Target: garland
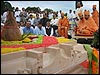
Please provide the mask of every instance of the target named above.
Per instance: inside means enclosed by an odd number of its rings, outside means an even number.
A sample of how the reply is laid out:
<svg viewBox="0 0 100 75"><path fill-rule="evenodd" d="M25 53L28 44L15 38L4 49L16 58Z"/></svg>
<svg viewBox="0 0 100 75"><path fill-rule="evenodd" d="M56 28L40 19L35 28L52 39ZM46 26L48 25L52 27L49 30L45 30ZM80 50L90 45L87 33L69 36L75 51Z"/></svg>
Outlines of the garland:
<svg viewBox="0 0 100 75"><path fill-rule="evenodd" d="M99 58L99 55L96 49L97 48L92 48L90 45L86 44L84 44L84 47L87 52L88 56L88 61L89 61L88 65L89 63L88 67L89 69L88 73L91 74L99 74L99 60L98 62Z"/></svg>

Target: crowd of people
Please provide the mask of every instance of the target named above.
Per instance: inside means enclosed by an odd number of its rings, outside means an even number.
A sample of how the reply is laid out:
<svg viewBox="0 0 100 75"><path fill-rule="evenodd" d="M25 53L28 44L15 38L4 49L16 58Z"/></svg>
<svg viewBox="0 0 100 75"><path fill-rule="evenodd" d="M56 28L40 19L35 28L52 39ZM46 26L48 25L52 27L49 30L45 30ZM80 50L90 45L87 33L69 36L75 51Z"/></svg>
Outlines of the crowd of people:
<svg viewBox="0 0 100 75"><path fill-rule="evenodd" d="M19 10L19 9L17 6L14 12L14 16L16 20L17 24L18 22L19 29L22 35L23 34L28 34L30 32L32 34L38 35L53 36L62 36L68 38L68 31L71 30L76 30L74 31L78 34L91 34L91 33L96 31L97 29L98 31L99 25L99 14L97 10L96 9L96 5L93 6L93 7L92 20L88 17L90 17L90 12L86 10L83 11L82 7L83 7L80 3L80 2L77 3L77 7L76 11L70 10L69 11L68 13L67 11L67 15L66 17L64 12L60 10L59 12L49 12L45 11L39 12L34 12L33 10L25 11L25 8L22 8L22 10ZM2 24L1 23L2 27L6 21L7 17L7 12L9 11L5 11L1 17L1 22ZM89 21L93 23L90 25Z"/></svg>

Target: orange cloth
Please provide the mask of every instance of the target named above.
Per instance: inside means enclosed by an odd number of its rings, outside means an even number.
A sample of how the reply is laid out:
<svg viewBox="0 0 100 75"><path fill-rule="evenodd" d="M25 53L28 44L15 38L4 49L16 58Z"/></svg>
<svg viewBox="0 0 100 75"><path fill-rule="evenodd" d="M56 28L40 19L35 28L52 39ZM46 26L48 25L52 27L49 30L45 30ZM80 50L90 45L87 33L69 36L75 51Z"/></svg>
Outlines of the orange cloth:
<svg viewBox="0 0 100 75"><path fill-rule="evenodd" d="M83 27L85 26L85 18L83 16L83 19L79 21L77 28L77 33L78 35L83 34L81 32Z"/></svg>
<svg viewBox="0 0 100 75"><path fill-rule="evenodd" d="M86 28L84 28L90 32L90 34L94 34L92 33L95 32L97 29L98 31L98 28L95 22L92 17L89 17L88 21L87 19L86 21L85 25L86 23Z"/></svg>
<svg viewBox="0 0 100 75"><path fill-rule="evenodd" d="M62 18L59 19L58 24L58 31L59 35L67 38L68 37L68 33L69 23L68 19L64 16L63 20Z"/></svg>
<svg viewBox="0 0 100 75"><path fill-rule="evenodd" d="M96 10L92 12L92 17L99 28L99 14L97 10Z"/></svg>
<svg viewBox="0 0 100 75"><path fill-rule="evenodd" d="M80 35L93 35L93 31L94 33L97 29L98 31L98 28L95 22L92 17L90 17L86 20L84 17L83 19L79 21L77 29L77 34ZM89 9L88 12L86 9L84 12L84 15L90 15ZM79 16L81 15L83 14L79 14Z"/></svg>
<svg viewBox="0 0 100 75"><path fill-rule="evenodd" d="M76 31L77 35L81 35L82 33L81 34L82 29L85 25L85 18L83 16L82 12L78 13L79 18L80 17L83 17L82 21L80 18L80 22L79 20L78 25Z"/></svg>
<svg viewBox="0 0 100 75"><path fill-rule="evenodd" d="M90 35L94 35L93 34L97 29L98 31L98 28L92 17L88 17L90 18L87 20L86 19L85 26L82 31L82 33L88 35L86 34Z"/></svg>
<svg viewBox="0 0 100 75"><path fill-rule="evenodd" d="M95 48L93 48L93 55L97 58L98 62L94 61L96 60L92 58L92 74L99 74L99 53L97 49Z"/></svg>

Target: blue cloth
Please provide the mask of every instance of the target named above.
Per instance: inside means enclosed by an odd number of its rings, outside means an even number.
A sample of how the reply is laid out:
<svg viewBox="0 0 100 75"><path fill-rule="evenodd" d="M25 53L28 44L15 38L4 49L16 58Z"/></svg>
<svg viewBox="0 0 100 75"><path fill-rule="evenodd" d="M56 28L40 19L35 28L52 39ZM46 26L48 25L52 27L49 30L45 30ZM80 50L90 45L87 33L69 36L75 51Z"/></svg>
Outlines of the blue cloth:
<svg viewBox="0 0 100 75"><path fill-rule="evenodd" d="M36 17L34 20L34 24L35 26L37 22L38 23L40 20L40 18L37 19Z"/></svg>
<svg viewBox="0 0 100 75"><path fill-rule="evenodd" d="M41 31L36 25L34 32L35 30L35 34L38 35L45 35L45 31L43 27L42 26Z"/></svg>
<svg viewBox="0 0 100 75"><path fill-rule="evenodd" d="M31 26L30 28L25 27L23 30L23 34L28 34L29 33L34 34L34 30Z"/></svg>

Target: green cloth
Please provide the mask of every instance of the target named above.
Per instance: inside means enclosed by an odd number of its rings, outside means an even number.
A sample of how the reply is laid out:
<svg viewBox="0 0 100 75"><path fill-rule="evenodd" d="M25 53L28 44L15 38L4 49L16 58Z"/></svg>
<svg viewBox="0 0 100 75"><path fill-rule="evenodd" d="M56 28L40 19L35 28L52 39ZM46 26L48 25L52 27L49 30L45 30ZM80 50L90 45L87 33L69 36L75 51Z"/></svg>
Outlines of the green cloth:
<svg viewBox="0 0 100 75"><path fill-rule="evenodd" d="M37 37L36 41L31 42L28 44L42 44L43 39L43 35L38 35L38 39Z"/></svg>
<svg viewBox="0 0 100 75"><path fill-rule="evenodd" d="M89 64L89 74L92 74L92 58L93 48L92 50L91 45L85 44L84 43L84 47L87 52L88 56Z"/></svg>

